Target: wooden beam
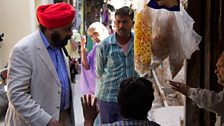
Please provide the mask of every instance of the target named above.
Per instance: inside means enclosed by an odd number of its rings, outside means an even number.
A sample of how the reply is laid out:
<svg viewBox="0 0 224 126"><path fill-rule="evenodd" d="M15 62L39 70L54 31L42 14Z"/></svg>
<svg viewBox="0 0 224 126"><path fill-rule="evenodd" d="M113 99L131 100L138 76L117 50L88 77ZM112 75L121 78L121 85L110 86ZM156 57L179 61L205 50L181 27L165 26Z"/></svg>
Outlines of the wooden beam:
<svg viewBox="0 0 224 126"><path fill-rule="evenodd" d="M217 90L217 79L214 73L215 65L220 54L224 48L223 36L224 36L223 32L224 24L223 9L224 5L222 0L215 0L217 1L209 0L189 0L188 7L188 12L192 17L195 21L195 28L196 32L202 35L202 40L199 46L200 48L200 52L196 52L192 57L192 59L188 61L187 76L187 83L194 87L198 87L205 88L211 90ZM209 112L203 109L199 109L199 108L192 104L190 100L186 100L186 126L192 126L190 125L198 126L202 126L200 125L207 126L214 125L215 121L215 114Z"/></svg>

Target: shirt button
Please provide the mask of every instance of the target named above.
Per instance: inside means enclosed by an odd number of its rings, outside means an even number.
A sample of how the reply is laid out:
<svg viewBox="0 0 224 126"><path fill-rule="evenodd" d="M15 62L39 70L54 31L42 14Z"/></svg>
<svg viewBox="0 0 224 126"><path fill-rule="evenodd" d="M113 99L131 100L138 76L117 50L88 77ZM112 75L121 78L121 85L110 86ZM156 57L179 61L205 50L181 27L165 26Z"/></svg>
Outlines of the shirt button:
<svg viewBox="0 0 224 126"><path fill-rule="evenodd" d="M61 94L61 91L58 91L58 94Z"/></svg>
<svg viewBox="0 0 224 126"><path fill-rule="evenodd" d="M58 106L55 108L59 109L61 107Z"/></svg>

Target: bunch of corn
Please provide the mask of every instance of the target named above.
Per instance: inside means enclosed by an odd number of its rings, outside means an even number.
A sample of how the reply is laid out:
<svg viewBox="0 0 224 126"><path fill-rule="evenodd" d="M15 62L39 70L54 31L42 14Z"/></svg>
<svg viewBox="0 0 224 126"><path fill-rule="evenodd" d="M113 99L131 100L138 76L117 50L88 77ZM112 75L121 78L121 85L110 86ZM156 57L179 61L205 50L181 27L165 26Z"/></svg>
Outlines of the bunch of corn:
<svg viewBox="0 0 224 126"><path fill-rule="evenodd" d="M149 72L150 72L151 55L152 53L151 49L152 43L152 29L151 24L149 20L150 17L149 16L145 11L149 11L144 9L148 9L144 7L143 11L137 12L135 20L134 31L135 31L134 44L134 54L135 66L135 70L141 75L143 75Z"/></svg>

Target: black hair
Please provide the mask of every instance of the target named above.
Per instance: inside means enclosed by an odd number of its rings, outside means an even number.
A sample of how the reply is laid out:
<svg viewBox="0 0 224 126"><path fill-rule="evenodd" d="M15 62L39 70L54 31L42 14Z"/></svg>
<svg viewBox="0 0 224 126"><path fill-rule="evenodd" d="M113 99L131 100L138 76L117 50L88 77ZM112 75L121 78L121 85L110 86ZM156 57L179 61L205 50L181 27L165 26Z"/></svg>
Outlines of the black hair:
<svg viewBox="0 0 224 126"><path fill-rule="evenodd" d="M39 23L39 27L42 32L45 33L45 32L47 29L47 28L40 24Z"/></svg>
<svg viewBox="0 0 224 126"><path fill-rule="evenodd" d="M124 16L129 16L133 22L134 16L134 12L130 7L126 6L123 7L119 8L115 13L115 17L118 16L118 15L123 17Z"/></svg>
<svg viewBox="0 0 224 126"><path fill-rule="evenodd" d="M141 77L140 78L136 78L130 77L132 78L128 78L122 81L120 87L118 94L118 104L120 108L121 115L128 119L141 120L147 119L147 115L149 110L151 109L153 100L154 100L154 91L152 83L146 79Z"/></svg>

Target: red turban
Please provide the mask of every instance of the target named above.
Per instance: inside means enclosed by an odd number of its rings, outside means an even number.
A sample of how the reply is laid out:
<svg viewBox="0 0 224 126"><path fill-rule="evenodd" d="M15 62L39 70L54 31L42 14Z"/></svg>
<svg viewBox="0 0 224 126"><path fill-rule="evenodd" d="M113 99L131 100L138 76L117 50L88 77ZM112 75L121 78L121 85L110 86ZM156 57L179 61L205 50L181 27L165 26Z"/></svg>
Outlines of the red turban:
<svg viewBox="0 0 224 126"><path fill-rule="evenodd" d="M52 4L42 5L38 7L37 12L37 16L38 22L42 25L47 28L58 28L63 27L71 23L72 23L73 19L74 19L75 13L74 7L69 4L61 2L61 3Z"/></svg>

